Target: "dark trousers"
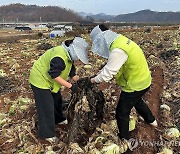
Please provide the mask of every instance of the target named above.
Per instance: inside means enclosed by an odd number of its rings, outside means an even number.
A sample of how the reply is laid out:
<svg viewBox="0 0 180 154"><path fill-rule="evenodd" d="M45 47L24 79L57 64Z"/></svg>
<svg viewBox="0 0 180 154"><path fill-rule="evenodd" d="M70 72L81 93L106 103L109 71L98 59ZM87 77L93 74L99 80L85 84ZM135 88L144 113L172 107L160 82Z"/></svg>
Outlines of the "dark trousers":
<svg viewBox="0 0 180 154"><path fill-rule="evenodd" d="M64 115L63 116L62 105L62 99L61 94L60 92L56 93L51 93L51 91L47 89L41 89L31 85L31 87L34 93L35 102L37 111L38 121L38 133L40 137L45 138L54 137L55 135L55 124L56 124L65 120L66 119Z"/></svg>
<svg viewBox="0 0 180 154"><path fill-rule="evenodd" d="M130 138L129 133L129 120L130 120L129 116L132 108L135 107L136 111L144 118L145 122L150 123L154 122L155 119L150 110L144 101L143 102L142 96L147 92L149 88L146 89L141 91L130 92L132 93L130 93L122 91L120 95L119 101L116 110L116 118L119 131L119 132L118 136L122 139L123 138L128 139Z"/></svg>

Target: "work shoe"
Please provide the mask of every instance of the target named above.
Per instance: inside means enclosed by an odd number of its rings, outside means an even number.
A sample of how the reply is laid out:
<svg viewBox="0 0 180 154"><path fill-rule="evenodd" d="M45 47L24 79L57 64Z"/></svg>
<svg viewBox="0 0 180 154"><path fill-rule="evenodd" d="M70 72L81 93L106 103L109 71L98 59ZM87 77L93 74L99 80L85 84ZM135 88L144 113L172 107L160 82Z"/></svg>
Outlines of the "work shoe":
<svg viewBox="0 0 180 154"><path fill-rule="evenodd" d="M154 122L150 123L150 125L156 128L157 127L158 127L157 121L155 119Z"/></svg>
<svg viewBox="0 0 180 154"><path fill-rule="evenodd" d="M157 121L155 119L154 122L150 123L149 124L154 127L156 127L154 128L158 127ZM142 121L144 121L144 118L141 116L139 116L139 119Z"/></svg>
<svg viewBox="0 0 180 154"><path fill-rule="evenodd" d="M67 125L68 123L67 119L63 121L57 124L61 125L63 124Z"/></svg>
<svg viewBox="0 0 180 154"><path fill-rule="evenodd" d="M58 142L58 138L56 137L52 137L50 138L46 138L45 140L52 144L54 144Z"/></svg>

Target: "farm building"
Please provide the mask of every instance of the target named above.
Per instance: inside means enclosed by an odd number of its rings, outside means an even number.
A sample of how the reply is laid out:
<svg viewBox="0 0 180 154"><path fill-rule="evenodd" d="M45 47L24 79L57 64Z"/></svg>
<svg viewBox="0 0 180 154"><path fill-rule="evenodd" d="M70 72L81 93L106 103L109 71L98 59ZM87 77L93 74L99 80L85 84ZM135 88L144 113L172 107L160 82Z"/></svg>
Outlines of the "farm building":
<svg viewBox="0 0 180 154"><path fill-rule="evenodd" d="M72 31L72 26L58 25L54 27L54 28L50 33L50 38L59 37L60 37L64 36L65 32Z"/></svg>

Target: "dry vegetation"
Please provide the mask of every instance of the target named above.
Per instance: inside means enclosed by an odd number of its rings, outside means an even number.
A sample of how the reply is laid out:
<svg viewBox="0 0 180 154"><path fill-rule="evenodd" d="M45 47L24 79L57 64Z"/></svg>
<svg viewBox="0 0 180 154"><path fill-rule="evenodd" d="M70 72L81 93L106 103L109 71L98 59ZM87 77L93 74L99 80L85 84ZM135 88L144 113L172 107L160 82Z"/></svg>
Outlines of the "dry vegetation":
<svg viewBox="0 0 180 154"><path fill-rule="evenodd" d="M57 145L52 145L40 139L36 134L37 130L35 126L35 122L37 117L34 102L33 95L28 83L29 71L34 61L44 52L43 48L36 48L41 45L49 43L50 45L55 46L60 45L65 38L49 39L23 39L23 38L16 41L12 40L4 43L0 43L0 153L4 154L19 153L23 154L26 153L70 153L68 154L77 153L86 153L97 154L102 153L111 154L120 153L121 150L116 137L117 129L114 117L115 109L119 95L120 89L113 80L108 83L104 83L97 86L102 90L105 97L104 111L105 113L103 123L93 132L89 138L86 138L87 144L82 146L81 144L75 143L67 144L68 132L68 126L57 126L56 130L59 141ZM178 153L180 149L180 141L178 129L180 129L180 107L179 95L180 89L179 73L180 63L180 48L179 44L180 36L180 31L166 28L162 30L152 30L147 32L143 31L122 31L120 32L132 39L142 47L147 58L152 73L153 81L151 88L144 99L145 99L155 116L159 124L158 129L153 129L148 125L138 119L138 115L134 109L132 112L131 128L132 126L131 137L134 139L138 139L138 141L147 141L147 144L138 143L138 146L132 151L128 150L127 153L131 153L135 154L146 153L152 154L164 151L169 154L174 150L174 153ZM105 60L94 55L89 50L89 60L91 65L86 65L85 67L79 62L76 63L77 68L77 72L81 77L85 77L94 75L105 61ZM69 90L63 87L62 92L65 100L69 101L71 96ZM88 34L81 35L91 44ZM136 124L134 130L132 124ZM1 31L1 38L4 35ZM152 145L153 141L157 142Z"/></svg>

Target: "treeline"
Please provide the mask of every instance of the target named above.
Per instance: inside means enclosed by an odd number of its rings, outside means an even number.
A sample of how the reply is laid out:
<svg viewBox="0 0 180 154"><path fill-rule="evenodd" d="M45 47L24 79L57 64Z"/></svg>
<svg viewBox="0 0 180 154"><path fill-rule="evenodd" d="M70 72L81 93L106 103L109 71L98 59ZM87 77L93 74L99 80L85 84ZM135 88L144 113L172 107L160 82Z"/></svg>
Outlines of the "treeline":
<svg viewBox="0 0 180 154"><path fill-rule="evenodd" d="M0 23L1 21L8 22L18 22L22 21L35 22L40 21L40 20L44 22L60 22L58 21L66 22L70 22L81 21L82 19L79 15L71 10L67 10L67 9L55 6L44 6L30 5L26 5L18 3L16 4L4 5L0 7Z"/></svg>

